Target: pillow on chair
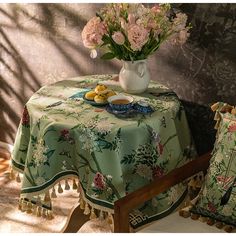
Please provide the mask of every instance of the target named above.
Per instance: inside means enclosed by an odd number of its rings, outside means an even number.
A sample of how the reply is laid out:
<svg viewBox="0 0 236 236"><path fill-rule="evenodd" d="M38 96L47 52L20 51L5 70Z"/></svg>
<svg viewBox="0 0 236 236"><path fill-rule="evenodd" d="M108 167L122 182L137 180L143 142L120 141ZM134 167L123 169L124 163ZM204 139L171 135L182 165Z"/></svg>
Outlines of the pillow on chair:
<svg viewBox="0 0 236 236"><path fill-rule="evenodd" d="M214 120L218 120L215 127L217 130L216 139L210 162L210 165L207 172L204 183L198 196L194 204L187 209L192 213L191 218L196 219L200 218L207 221L207 224L211 225L215 224L219 228L226 226L224 230L228 232L232 231L235 226L236 228L236 108L224 103L217 103L212 106L212 110L216 112ZM187 218L191 213L186 213ZM180 215L184 216L182 211Z"/></svg>
<svg viewBox="0 0 236 236"><path fill-rule="evenodd" d="M210 165L207 172L204 183L199 194L196 202L190 210L190 212L204 217L208 217L208 222L206 223L213 225L215 222L217 227L223 227L225 223L228 227L225 231L231 231L236 225L236 109L228 104L220 103L212 105L212 110L216 111L215 120L217 120L216 127L218 129L214 149L212 153L212 157L210 161Z"/></svg>

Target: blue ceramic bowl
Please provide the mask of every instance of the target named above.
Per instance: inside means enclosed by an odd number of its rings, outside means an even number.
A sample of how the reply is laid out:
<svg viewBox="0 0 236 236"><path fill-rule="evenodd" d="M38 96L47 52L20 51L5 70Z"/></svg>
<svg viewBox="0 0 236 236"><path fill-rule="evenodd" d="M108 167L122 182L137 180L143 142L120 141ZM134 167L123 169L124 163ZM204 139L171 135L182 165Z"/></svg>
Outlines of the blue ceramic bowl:
<svg viewBox="0 0 236 236"><path fill-rule="evenodd" d="M142 113L146 113L144 114L151 113L154 111L151 106L147 104L147 103L143 101L140 101L138 102L133 105L133 109L134 109L139 112Z"/></svg>
<svg viewBox="0 0 236 236"><path fill-rule="evenodd" d="M115 95L108 98L107 100L109 104L109 106L113 109L111 110L122 111L127 111L131 109L133 105L133 98L131 96L127 96L123 94L117 94L119 95Z"/></svg>

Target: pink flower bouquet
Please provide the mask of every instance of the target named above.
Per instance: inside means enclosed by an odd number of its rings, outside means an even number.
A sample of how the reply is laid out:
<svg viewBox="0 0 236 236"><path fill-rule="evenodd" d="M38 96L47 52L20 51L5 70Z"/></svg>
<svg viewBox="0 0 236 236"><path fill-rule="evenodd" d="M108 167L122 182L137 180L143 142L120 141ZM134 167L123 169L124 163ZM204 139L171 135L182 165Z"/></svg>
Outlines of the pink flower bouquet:
<svg viewBox="0 0 236 236"><path fill-rule="evenodd" d="M108 4L97 13L96 16L89 20L82 31L82 38L84 46L88 48L93 52L91 54L94 58L97 54L96 50L103 49L102 59L109 59L116 58L120 60L130 61L141 60L145 59L159 48L161 43L167 40L171 41L173 43L182 45L187 39L189 35L188 31L190 27L186 26L187 16L182 13L178 13L173 16L170 13L170 4L164 4L156 5L152 8L146 7L142 4L135 4L121 3L117 4L113 3L114 4Z"/></svg>

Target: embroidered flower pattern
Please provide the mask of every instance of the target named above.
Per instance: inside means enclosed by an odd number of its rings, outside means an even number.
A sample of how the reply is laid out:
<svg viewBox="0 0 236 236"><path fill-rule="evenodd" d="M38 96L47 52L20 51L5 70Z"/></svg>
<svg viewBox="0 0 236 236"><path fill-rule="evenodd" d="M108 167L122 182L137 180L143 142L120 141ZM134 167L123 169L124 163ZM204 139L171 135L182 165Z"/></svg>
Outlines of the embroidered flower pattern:
<svg viewBox="0 0 236 236"><path fill-rule="evenodd" d="M97 171L93 179L92 185L93 197L98 198L103 196L104 197L109 201L113 201L115 197L114 191L113 190L115 189L112 183L112 176L110 175L103 175L102 173L98 172Z"/></svg>
<svg viewBox="0 0 236 236"><path fill-rule="evenodd" d="M74 138L70 136L70 133L68 129L63 129L62 131L61 129L60 135L58 141L58 142L65 141L71 144L75 144L75 142Z"/></svg>
<svg viewBox="0 0 236 236"><path fill-rule="evenodd" d="M69 130L65 129L61 130L61 137L65 139L65 140L69 138Z"/></svg>
<svg viewBox="0 0 236 236"><path fill-rule="evenodd" d="M213 202L208 202L208 207L209 211L213 212L214 213L215 213L217 209L216 208L216 207Z"/></svg>
<svg viewBox="0 0 236 236"><path fill-rule="evenodd" d="M82 144L82 149L87 150L91 153L92 152L97 150L96 143L97 138L95 134L91 130L87 130L87 132L83 132L79 137L79 139Z"/></svg>
<svg viewBox="0 0 236 236"><path fill-rule="evenodd" d="M45 183L46 180L44 180L46 179L41 176L38 177L38 179L37 177L35 181L37 185L41 185Z"/></svg>
<svg viewBox="0 0 236 236"><path fill-rule="evenodd" d="M26 106L25 105L23 112L22 118L21 122L23 126L28 127L29 127L30 121L30 119L28 111Z"/></svg>
<svg viewBox="0 0 236 236"><path fill-rule="evenodd" d="M140 176L148 179L152 179L152 172L151 168L147 165L143 164L138 164L136 168L136 173L140 175Z"/></svg>
<svg viewBox="0 0 236 236"><path fill-rule="evenodd" d="M37 167L38 166L42 165L46 163L48 159L46 154L49 149L47 149L49 148L44 146L44 141L42 138L37 144L36 142L35 148L33 153L33 157L34 163L35 163Z"/></svg>
<svg viewBox="0 0 236 236"><path fill-rule="evenodd" d="M168 166L169 159L164 158L163 152L164 148L163 144L168 142L167 137L161 137L158 132L153 132L153 136L147 135L147 141L139 143L135 143L134 151L119 144L126 133L122 128L116 131L113 127L117 127L116 119L108 118L106 110L94 107L88 104L83 103L76 106L73 100L55 110L46 110L44 114L45 118L40 120L35 127L36 133L31 132L30 141L32 148L31 162L29 167L36 173L40 166L44 170L35 175L35 185L42 185L48 180L43 172L47 169L49 175L54 174L53 170L55 161L58 161L57 170L61 172L75 171L79 170L80 178L81 183L88 196L112 203L115 199L119 199L121 195L130 193L134 190L137 178L137 183L146 183L150 181L154 178L163 176ZM109 156L109 151L116 154L119 150L121 155L116 156L126 158L125 165L121 165L123 172L116 174L111 171L112 175L107 174L105 171L110 171L106 165L103 165L105 158L110 158L111 162L116 164L121 160L114 155ZM51 122L51 118L57 122L62 122L62 115L68 121L69 125L65 127L53 126L48 128L47 121ZM119 184L119 178L123 178L123 173L127 173L133 177L128 179L124 179L124 185L129 184L129 187L124 186L124 191L116 185ZM30 118L26 107L22 120L22 125L26 125L30 123ZM168 200L171 204L176 196L174 191L170 192L168 190L165 194L165 199L170 195ZM168 204L166 199L164 204L156 197L157 201L153 200L152 203L158 208ZM138 126L147 134L146 123L141 120ZM38 129L46 127L45 132L38 133ZM135 122L127 120L127 124L132 124ZM79 148L67 144L76 144ZM77 160L73 162L75 152ZM64 92L60 92L60 99ZM52 149L56 144L56 151ZM164 154L168 153L168 149L166 149ZM131 15L129 21L133 21ZM87 87L86 81L83 86ZM125 142L130 140L124 138ZM66 89L63 88L66 95ZM114 182L112 176L114 173ZM164 127L162 123L160 127ZM79 88L80 85L76 82Z"/></svg>
<svg viewBox="0 0 236 236"><path fill-rule="evenodd" d="M229 126L228 131L231 132L236 132L236 123L233 123L233 124Z"/></svg>
<svg viewBox="0 0 236 236"><path fill-rule="evenodd" d="M161 138L159 134L154 131L152 131L152 138L153 140L156 144L157 150L160 156L161 155L162 155L164 147L163 146L161 143Z"/></svg>
<svg viewBox="0 0 236 236"><path fill-rule="evenodd" d="M103 120L99 122L98 122L96 126L96 129L101 133L106 133L110 132L113 126L113 124L110 124L107 120Z"/></svg>
<svg viewBox="0 0 236 236"><path fill-rule="evenodd" d="M233 212L233 208L231 206L227 205L225 205L222 210L222 213L226 216L231 216Z"/></svg>
<svg viewBox="0 0 236 236"><path fill-rule="evenodd" d="M222 221L227 224L234 224L236 219L235 208L235 200L236 202L235 193L235 187L236 185L232 186L234 182L235 176L235 161L236 151L235 144L236 124L234 120L234 115L227 112L220 114L221 118L220 125L218 129L216 140L212 154L211 162L209 167L205 178L204 189L200 192L199 197L197 203L193 207L191 211L194 213L206 216L214 219L218 221ZM231 191L227 191L232 187Z"/></svg>
<svg viewBox="0 0 236 236"><path fill-rule="evenodd" d="M175 202L176 202L177 199L179 195L178 189L179 188L175 186L170 189L168 197L168 201L169 205L171 205Z"/></svg>
<svg viewBox="0 0 236 236"><path fill-rule="evenodd" d="M152 169L152 174L153 178L156 177L160 178L161 177L164 175L164 169L159 166L157 166Z"/></svg>
<svg viewBox="0 0 236 236"><path fill-rule="evenodd" d="M99 190L104 190L106 186L105 179L104 181L104 176L99 172L97 172L95 176L93 181L94 185L94 187L98 189Z"/></svg>

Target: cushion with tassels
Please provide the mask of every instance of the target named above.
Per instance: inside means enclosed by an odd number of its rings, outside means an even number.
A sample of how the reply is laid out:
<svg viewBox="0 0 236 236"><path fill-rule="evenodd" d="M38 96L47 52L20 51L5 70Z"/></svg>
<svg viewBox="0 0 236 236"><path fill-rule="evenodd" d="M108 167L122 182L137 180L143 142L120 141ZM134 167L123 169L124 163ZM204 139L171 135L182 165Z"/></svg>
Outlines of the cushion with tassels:
<svg viewBox="0 0 236 236"><path fill-rule="evenodd" d="M229 227L236 227L236 111L234 107L224 103L217 103L212 106L212 109L216 112L215 119L217 122L216 128L218 129L212 157L210 161L210 165L207 172L204 183L199 194L197 201L190 210L192 214L191 218L198 218L200 214L203 217L207 217L207 224L211 225L216 224L217 228L227 224L225 229L227 232Z"/></svg>

